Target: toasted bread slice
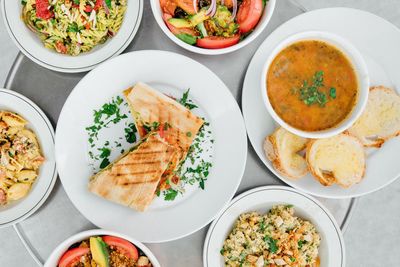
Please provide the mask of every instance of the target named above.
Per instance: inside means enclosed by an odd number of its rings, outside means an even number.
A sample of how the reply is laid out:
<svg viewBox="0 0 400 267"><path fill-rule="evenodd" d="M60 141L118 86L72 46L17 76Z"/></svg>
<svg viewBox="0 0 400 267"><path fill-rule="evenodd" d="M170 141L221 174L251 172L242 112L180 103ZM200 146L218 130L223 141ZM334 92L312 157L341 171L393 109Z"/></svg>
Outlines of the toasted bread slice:
<svg viewBox="0 0 400 267"><path fill-rule="evenodd" d="M379 147L387 140L400 134L400 97L394 90L381 86L376 87L372 87L369 94L368 103L364 112L361 116L348 131L350 134L355 136L360 139L364 146L371 147Z"/></svg>
<svg viewBox="0 0 400 267"><path fill-rule="evenodd" d="M133 116L139 133L141 137L146 134L146 126L153 125L155 122L161 126L168 125L168 128L165 132L165 138L171 145L176 145L182 149L181 159L184 159L193 141L204 122L203 120L194 114L188 109L173 99L143 83L139 82L134 86L124 91L124 94L127 100Z"/></svg>
<svg viewBox="0 0 400 267"><path fill-rule="evenodd" d="M308 139L297 136L289 132L281 127L278 127L272 135L266 137L264 143L264 151L267 157L272 163L275 169L284 175L288 177L293 179L297 179L302 177L306 175L307 171L307 166L306 161L303 156L300 155L299 152L305 149Z"/></svg>
<svg viewBox="0 0 400 267"><path fill-rule="evenodd" d="M101 171L92 177L89 183L89 191L99 196L111 201L133 208L139 211L144 211L150 204L154 198L155 192L163 174L168 167L169 163L176 153L176 148L170 145L156 133L151 133L130 151Z"/></svg>
<svg viewBox="0 0 400 267"><path fill-rule="evenodd" d="M343 133L336 136L329 138L313 140L307 145L306 158L310 171L321 184L325 186L331 185L335 183L345 188L349 187L360 182L365 174L366 158L364 148L360 141L356 137Z"/></svg>

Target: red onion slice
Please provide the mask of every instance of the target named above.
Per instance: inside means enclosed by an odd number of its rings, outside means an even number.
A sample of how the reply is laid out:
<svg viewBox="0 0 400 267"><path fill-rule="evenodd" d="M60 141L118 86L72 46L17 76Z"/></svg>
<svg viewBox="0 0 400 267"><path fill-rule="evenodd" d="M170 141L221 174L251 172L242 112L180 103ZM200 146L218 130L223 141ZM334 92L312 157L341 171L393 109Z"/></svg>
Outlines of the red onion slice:
<svg viewBox="0 0 400 267"><path fill-rule="evenodd" d="M109 9L105 1L106 0L103 0L103 3L102 3L105 10L105 12L108 16L110 12L109 13Z"/></svg>
<svg viewBox="0 0 400 267"><path fill-rule="evenodd" d="M199 13L198 12L197 0L193 0L193 7L195 11L195 13Z"/></svg>
<svg viewBox="0 0 400 267"><path fill-rule="evenodd" d="M232 0L233 4L233 9L231 19L233 21L235 19L237 12L238 7L237 0Z"/></svg>
<svg viewBox="0 0 400 267"><path fill-rule="evenodd" d="M210 5L210 6L206 12L207 17L208 16L212 16L211 17L215 15L217 3L216 4L217 0L212 0L211 4Z"/></svg>

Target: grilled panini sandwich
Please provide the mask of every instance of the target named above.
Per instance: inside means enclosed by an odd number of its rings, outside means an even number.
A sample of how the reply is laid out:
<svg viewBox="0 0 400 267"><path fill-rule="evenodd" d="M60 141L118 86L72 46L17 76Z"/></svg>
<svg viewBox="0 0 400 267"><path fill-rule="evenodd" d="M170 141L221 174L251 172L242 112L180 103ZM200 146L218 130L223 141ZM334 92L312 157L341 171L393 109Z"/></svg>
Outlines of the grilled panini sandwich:
<svg viewBox="0 0 400 267"><path fill-rule="evenodd" d="M137 128L140 136L144 136L150 128L156 125L164 130L165 139L173 146L180 148L179 154L171 163L169 168L163 176L164 180L169 178L185 159L189 149L194 139L202 126L204 121L178 102L171 98L143 83L140 82L123 92L128 102Z"/></svg>
<svg viewBox="0 0 400 267"><path fill-rule="evenodd" d="M168 167L172 159L176 157L177 149L169 144L155 132L151 132L146 136L133 148L114 162L91 178L89 184L89 191L99 196L111 201L133 208L139 211L144 211L150 204L154 198L156 189L159 184L162 175Z"/></svg>

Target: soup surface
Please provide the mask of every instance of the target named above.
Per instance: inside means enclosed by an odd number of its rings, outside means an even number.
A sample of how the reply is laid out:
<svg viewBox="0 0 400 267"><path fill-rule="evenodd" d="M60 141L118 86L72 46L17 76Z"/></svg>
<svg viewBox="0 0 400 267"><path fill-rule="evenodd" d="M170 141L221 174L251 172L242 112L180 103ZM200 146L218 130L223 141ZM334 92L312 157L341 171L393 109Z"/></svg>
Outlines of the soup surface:
<svg viewBox="0 0 400 267"><path fill-rule="evenodd" d="M282 50L275 58L270 66L267 76L267 93L271 104L278 116L291 126L298 129L306 131L318 131L328 129L340 124L351 112L356 102L358 91L358 86L356 74L349 59L337 48L323 41L311 40L306 40L295 43Z"/></svg>

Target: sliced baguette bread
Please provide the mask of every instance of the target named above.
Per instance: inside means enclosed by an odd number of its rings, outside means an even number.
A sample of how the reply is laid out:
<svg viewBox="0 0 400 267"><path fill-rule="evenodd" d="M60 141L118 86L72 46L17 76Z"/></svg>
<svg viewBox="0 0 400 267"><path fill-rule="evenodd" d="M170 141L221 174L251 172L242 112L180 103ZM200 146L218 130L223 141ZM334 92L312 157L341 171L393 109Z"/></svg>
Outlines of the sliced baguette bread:
<svg viewBox="0 0 400 267"><path fill-rule="evenodd" d="M295 135L289 132L281 127L279 127L271 135L266 137L264 143L264 151L267 157L272 163L275 169L281 173L289 178L298 179L306 175L307 171L307 164L303 156L300 155L299 152L305 149L308 139L303 138Z"/></svg>
<svg viewBox="0 0 400 267"><path fill-rule="evenodd" d="M313 175L322 185L327 186L331 185L335 183L345 188L349 187L360 182L365 174L366 160L364 148L360 141L356 137L343 133L336 136L329 138L310 141L307 146L306 155L306 159L310 170Z"/></svg>
<svg viewBox="0 0 400 267"><path fill-rule="evenodd" d="M360 139L364 146L371 147L379 147L387 140L400 134L400 97L394 90L381 86L373 87L370 90L367 106L363 114L348 131L350 134L355 136Z"/></svg>

